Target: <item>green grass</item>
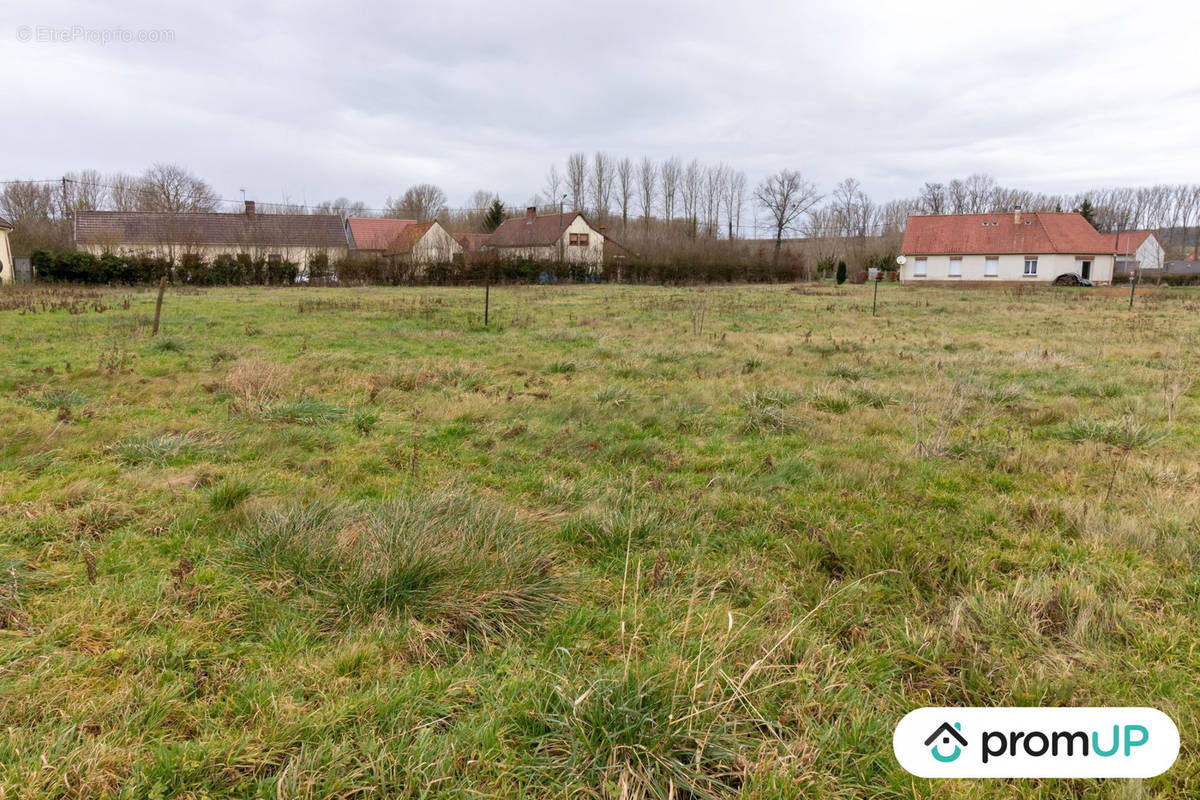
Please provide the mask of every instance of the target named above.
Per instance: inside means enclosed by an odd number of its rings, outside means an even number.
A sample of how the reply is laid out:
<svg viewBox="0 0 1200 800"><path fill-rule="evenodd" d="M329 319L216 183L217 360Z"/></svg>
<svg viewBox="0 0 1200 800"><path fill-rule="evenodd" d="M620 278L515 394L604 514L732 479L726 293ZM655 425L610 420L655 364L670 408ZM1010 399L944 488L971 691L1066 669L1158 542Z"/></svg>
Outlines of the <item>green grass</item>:
<svg viewBox="0 0 1200 800"><path fill-rule="evenodd" d="M1132 313L1120 293L1030 289L1017 293L882 285L876 318L867 287L706 287L703 331L692 326L694 289L613 286L493 288L494 325L481 325L482 289L230 289L167 293L159 338L149 337L153 290L84 314L0 312L0 795L7 797L568 797L1191 798L1200 794L1200 494L1200 388L1182 393L1168 421L1165 386L1200 371L1200 293L1142 289ZM1149 781L932 782L904 774L891 755L891 731L904 713L923 705L1151 705L1173 716L1184 745L1174 769Z"/></svg>

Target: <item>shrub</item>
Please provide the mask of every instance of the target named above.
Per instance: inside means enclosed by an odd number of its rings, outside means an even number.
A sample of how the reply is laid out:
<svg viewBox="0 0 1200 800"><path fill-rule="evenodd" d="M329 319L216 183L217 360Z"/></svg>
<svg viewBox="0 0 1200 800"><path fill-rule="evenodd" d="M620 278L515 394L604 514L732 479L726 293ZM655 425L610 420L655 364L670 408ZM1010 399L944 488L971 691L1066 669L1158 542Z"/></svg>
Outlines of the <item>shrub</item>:
<svg viewBox="0 0 1200 800"><path fill-rule="evenodd" d="M262 515L237 536L234 560L242 569L273 581L288 580L295 589L310 595L336 615L363 619L378 615L406 617L442 625L444 632L456 638L505 636L527 631L561 598L561 580L553 574L554 558L547 554L545 543L510 511L458 488L431 495L402 496L379 504L349 505L325 502L296 505Z"/></svg>
<svg viewBox="0 0 1200 800"><path fill-rule="evenodd" d="M839 261L837 265L836 278L837 285L841 285L844 284L847 278L847 267L845 261Z"/></svg>

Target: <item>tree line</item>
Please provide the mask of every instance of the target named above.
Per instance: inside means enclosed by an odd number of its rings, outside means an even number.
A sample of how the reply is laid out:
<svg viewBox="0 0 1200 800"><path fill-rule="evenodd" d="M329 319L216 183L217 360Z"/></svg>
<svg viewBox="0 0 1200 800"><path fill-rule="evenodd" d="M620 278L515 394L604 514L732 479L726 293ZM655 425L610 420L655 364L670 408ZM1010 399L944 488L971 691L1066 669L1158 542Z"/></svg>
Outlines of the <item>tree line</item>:
<svg viewBox="0 0 1200 800"><path fill-rule="evenodd" d="M908 215L1011 212L1015 207L1030 211L1080 211L1102 232L1148 228L1158 230L1169 257L1181 257L1187 248L1200 249L1200 184L1181 184L1102 188L1068 194L1050 194L1002 186L990 174L978 173L942 182L926 182L910 197L882 202L871 199L859 181L850 177L824 191L797 170L781 169L751 186L744 171L723 163L705 163L698 159L617 156L602 152L570 154L562 165L550 164L540 190L523 205L506 205L497 193L481 189L472 194L463 208L450 208L445 190L429 182L411 186L377 208L342 197L316 204L258 203L260 213L317 213L438 220L451 232L487 232L508 216L523 214L526 204L544 213L579 210L642 260L677 266L747 259L760 264L765 242L773 264L806 258L810 267L845 260L856 268L898 249ZM52 181L9 181L0 189L0 213L14 224L13 252L24 256L36 249L60 251L72 248L71 219L77 210L186 212L218 210L224 202L209 183L179 165L156 163L139 175L81 170Z"/></svg>

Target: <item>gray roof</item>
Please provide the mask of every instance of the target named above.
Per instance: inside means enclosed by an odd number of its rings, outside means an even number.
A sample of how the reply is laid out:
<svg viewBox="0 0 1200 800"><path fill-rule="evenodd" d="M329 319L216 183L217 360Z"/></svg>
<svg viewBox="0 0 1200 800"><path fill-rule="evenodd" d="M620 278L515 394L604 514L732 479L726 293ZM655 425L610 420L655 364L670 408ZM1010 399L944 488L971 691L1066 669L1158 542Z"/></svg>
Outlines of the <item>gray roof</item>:
<svg viewBox="0 0 1200 800"><path fill-rule="evenodd" d="M1171 275L1200 275L1200 261L1192 261L1177 260L1165 262L1163 273Z"/></svg>
<svg viewBox="0 0 1200 800"><path fill-rule="evenodd" d="M248 215L244 213L183 213L80 211L75 214L75 236L78 244L125 245L238 245L347 248L346 232L341 217L336 215L266 214Z"/></svg>
<svg viewBox="0 0 1200 800"><path fill-rule="evenodd" d="M578 212L517 217L506 220L492 232L486 244L490 247L517 247L548 246L557 244L566 230L576 218L583 215Z"/></svg>

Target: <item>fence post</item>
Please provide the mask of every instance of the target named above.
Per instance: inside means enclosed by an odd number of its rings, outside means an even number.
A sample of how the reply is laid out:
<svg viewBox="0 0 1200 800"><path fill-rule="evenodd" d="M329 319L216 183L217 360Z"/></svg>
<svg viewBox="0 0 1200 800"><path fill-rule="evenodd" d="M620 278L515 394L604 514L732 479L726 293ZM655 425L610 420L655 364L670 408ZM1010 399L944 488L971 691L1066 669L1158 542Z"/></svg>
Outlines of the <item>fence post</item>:
<svg viewBox="0 0 1200 800"><path fill-rule="evenodd" d="M152 337L157 335L159 328L161 311L166 284L166 275L164 274L161 278L156 302L152 333Z"/></svg>

